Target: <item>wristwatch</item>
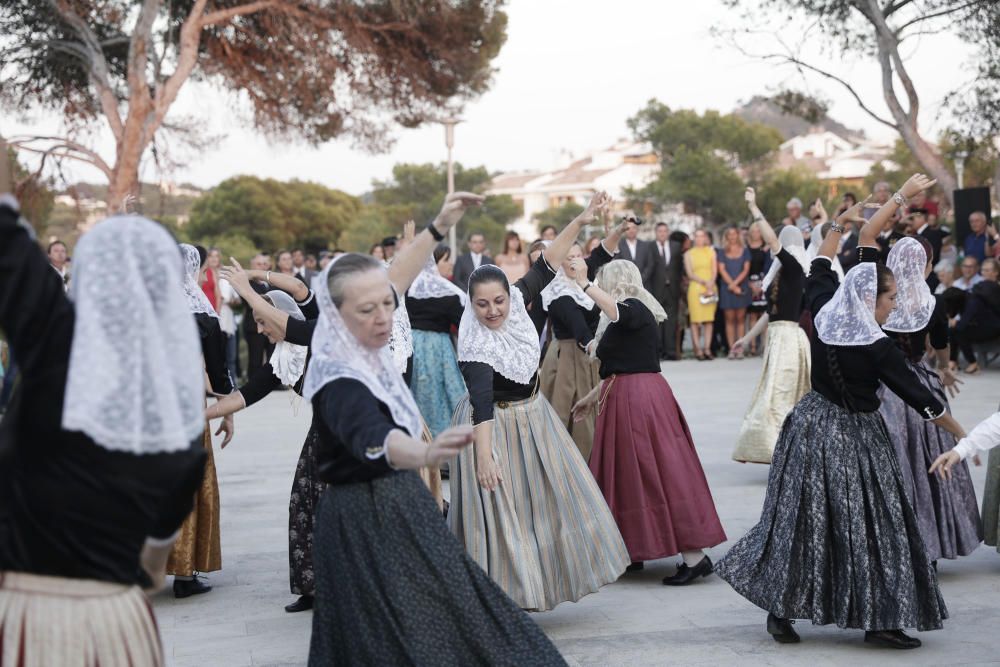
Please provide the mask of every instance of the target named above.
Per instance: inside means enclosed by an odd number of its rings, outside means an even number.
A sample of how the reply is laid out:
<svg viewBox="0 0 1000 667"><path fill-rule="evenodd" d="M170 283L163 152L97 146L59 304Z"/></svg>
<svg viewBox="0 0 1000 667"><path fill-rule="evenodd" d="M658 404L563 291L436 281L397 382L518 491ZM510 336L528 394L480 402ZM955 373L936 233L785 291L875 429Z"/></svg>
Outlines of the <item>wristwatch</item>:
<svg viewBox="0 0 1000 667"><path fill-rule="evenodd" d="M594 283L592 281L588 281L586 285L581 288L584 293L591 287L592 287Z"/></svg>
<svg viewBox="0 0 1000 667"><path fill-rule="evenodd" d="M900 192L896 192L892 198L895 203L900 207L905 206L906 202L907 202L907 198L903 196Z"/></svg>
<svg viewBox="0 0 1000 667"><path fill-rule="evenodd" d="M835 221L830 223L830 232L843 233L846 227L840 225Z"/></svg>

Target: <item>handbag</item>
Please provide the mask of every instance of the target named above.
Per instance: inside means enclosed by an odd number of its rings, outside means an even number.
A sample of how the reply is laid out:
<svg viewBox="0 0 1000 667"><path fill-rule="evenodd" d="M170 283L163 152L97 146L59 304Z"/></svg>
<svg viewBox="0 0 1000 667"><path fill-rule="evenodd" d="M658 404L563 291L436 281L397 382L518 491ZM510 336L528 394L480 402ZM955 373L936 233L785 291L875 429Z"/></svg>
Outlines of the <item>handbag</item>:
<svg viewBox="0 0 1000 667"><path fill-rule="evenodd" d="M717 292L712 294L703 294L699 296L699 302L703 305L707 305L716 303L720 300Z"/></svg>

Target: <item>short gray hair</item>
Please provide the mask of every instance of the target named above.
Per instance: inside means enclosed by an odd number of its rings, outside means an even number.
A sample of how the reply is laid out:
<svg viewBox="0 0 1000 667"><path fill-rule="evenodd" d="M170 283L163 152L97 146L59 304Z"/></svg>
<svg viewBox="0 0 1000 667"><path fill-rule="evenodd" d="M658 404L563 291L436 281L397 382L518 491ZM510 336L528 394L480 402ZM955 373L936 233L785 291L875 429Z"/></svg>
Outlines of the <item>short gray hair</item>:
<svg viewBox="0 0 1000 667"><path fill-rule="evenodd" d="M802 201L798 197L794 197L788 201L785 208L789 208L796 207L802 210L803 206Z"/></svg>

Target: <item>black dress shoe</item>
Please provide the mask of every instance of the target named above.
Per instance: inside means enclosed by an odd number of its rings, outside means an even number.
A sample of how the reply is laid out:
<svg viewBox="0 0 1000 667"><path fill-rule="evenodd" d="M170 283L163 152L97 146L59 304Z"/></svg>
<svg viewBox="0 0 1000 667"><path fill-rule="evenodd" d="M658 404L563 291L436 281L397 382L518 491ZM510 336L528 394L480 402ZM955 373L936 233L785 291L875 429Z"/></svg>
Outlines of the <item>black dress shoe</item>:
<svg viewBox="0 0 1000 667"><path fill-rule="evenodd" d="M923 645L919 639L907 635L901 630L889 630L887 631L866 631L864 641L871 644L888 648L901 649L914 649Z"/></svg>
<svg viewBox="0 0 1000 667"><path fill-rule="evenodd" d="M630 572L641 571L644 569L644 562L641 561L637 562L633 562L626 568L626 572Z"/></svg>
<svg viewBox="0 0 1000 667"><path fill-rule="evenodd" d="M212 586L202 582L196 575L193 579L187 580L175 579L173 583L173 590L175 597L179 599L206 593L212 590Z"/></svg>
<svg viewBox="0 0 1000 667"><path fill-rule="evenodd" d="M798 643L802 640L793 627L794 621L778 617L770 612L767 617L766 629L776 642L789 644L792 643Z"/></svg>
<svg viewBox="0 0 1000 667"><path fill-rule="evenodd" d="M689 567L683 563L679 566L675 575L669 577L665 577L662 581L663 585L674 586L681 586L690 584L699 577L706 577L711 574L713 570L713 566L710 557L706 556L693 567Z"/></svg>
<svg viewBox="0 0 1000 667"><path fill-rule="evenodd" d="M314 607L314 598L310 595L302 595L294 602L285 606L284 608L287 613L295 613L310 610Z"/></svg>

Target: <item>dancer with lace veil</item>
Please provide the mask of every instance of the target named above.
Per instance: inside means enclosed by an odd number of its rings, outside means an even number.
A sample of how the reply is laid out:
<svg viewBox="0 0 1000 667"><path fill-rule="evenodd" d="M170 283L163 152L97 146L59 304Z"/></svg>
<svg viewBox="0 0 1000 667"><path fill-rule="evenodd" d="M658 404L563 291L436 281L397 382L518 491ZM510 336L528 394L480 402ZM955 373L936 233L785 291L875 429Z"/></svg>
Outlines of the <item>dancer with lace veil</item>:
<svg viewBox="0 0 1000 667"><path fill-rule="evenodd" d="M317 588L309 664L318 667L334 664L382 664L447 665L500 664L564 665L562 658L538 627L479 569L447 530L433 499L414 470L439 464L470 444L473 430L467 425L448 429L428 443L422 441L420 412L388 349L396 303L404 285L394 285L384 267L372 257L348 253L331 262L316 281L321 314L315 330L303 394L313 403L318 432L318 465L321 476L329 485L320 504L315 537ZM447 196L441 213L392 264L396 268L412 250L417 273L434 245L461 216L464 209L483 200L466 192Z"/></svg>
<svg viewBox="0 0 1000 667"><path fill-rule="evenodd" d="M760 377L741 425L732 457L735 461L769 464L784 419L800 399L809 391L811 362L808 337L799 325L806 277L809 268L802 232L794 225L784 226L778 236L757 206L754 189L746 188L745 198L757 229L775 257L761 284L767 300L765 313L745 336L736 341L731 352L740 352L766 330L767 336Z"/></svg>
<svg viewBox="0 0 1000 667"><path fill-rule="evenodd" d="M69 294L20 217L16 200L0 196L0 327L16 349L25 380L17 387L0 432L0 663L27 667L166 664L153 612L143 588L150 593L164 586L166 560L179 527L189 513L203 474L206 454L202 446L205 387L198 332L180 287L185 269L175 240L159 224L137 216L117 216L98 223L81 237L74 252L74 275Z"/></svg>
<svg viewBox="0 0 1000 667"><path fill-rule="evenodd" d="M880 412L877 392L880 381L931 421L959 437L965 434L943 405L916 377L903 355L881 329L894 309L897 287L891 271L881 264L864 263L850 269L841 285L831 265L844 225L837 223L824 240L806 283L806 306L814 315L816 336L812 342L812 389L788 415L776 445L761 519L716 566L716 572L741 595L768 612L767 631L780 643L799 642L792 618L865 630L865 642L900 649L920 647L920 641L903 633L904 628L915 627L921 631L941 628L947 612L906 491L899 465ZM863 203L843 214L856 217Z"/></svg>
<svg viewBox="0 0 1000 667"><path fill-rule="evenodd" d="M591 354L601 310L581 288L574 272L575 260L584 258L580 243L573 243L555 277L541 292L541 305L549 315L554 340L548 346L539 374L540 390L562 420L585 460L589 460L594 436L594 420L590 415L576 423L571 415L573 405L590 392L599 381L598 366ZM610 217L605 220L605 237L584 261L582 278L589 282L595 280L598 270L612 260L617 252L619 241L628 223L613 226Z"/></svg>
<svg viewBox="0 0 1000 667"><path fill-rule="evenodd" d="M615 259L600 270L598 286L588 281L577 258L577 283L602 310L592 352L600 362L601 383L573 407L574 419L582 419L596 407L598 413L593 450L589 464L620 529L632 561L631 570L642 569L643 562L681 554L683 560L676 573L663 579L664 585L686 585L712 573L712 562L703 550L727 540L685 418L660 368L658 349L658 324L668 316L655 297L643 288L641 274L633 262Z"/></svg>
<svg viewBox="0 0 1000 667"><path fill-rule="evenodd" d="M521 608L539 611L550 609L564 601L575 601L617 579L629 564L626 548L601 492L565 426L546 399L538 394L539 338L525 307L550 283L584 224L591 222L608 204L608 196L602 192L594 196L587 208L556 237L523 278L510 285L502 269L483 265L470 275L467 306L459 329L458 358L470 394L454 413L453 425L474 425L475 447L463 450L451 464L451 504L449 525L471 556Z"/></svg>
<svg viewBox="0 0 1000 667"><path fill-rule="evenodd" d="M183 525L168 562L167 573L174 575L173 591L176 598L183 598L209 592L213 588L201 580L198 574L217 571L222 568L220 525L220 498L212 444L212 433L206 420L203 441L207 456L204 478L195 500L195 507ZM181 243L180 247L185 269L182 285L189 309L197 325L201 341L204 368L212 393L221 398L234 392L234 383L226 363L225 339L220 327L217 313L200 287L200 276L208 254L203 248ZM216 434L226 432L222 445L227 445L233 435L233 416L228 414Z"/></svg>

